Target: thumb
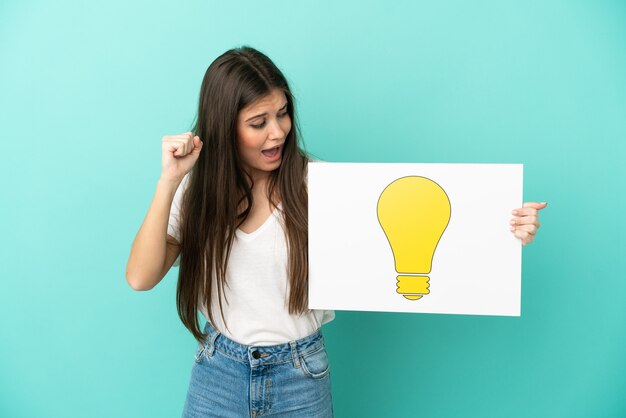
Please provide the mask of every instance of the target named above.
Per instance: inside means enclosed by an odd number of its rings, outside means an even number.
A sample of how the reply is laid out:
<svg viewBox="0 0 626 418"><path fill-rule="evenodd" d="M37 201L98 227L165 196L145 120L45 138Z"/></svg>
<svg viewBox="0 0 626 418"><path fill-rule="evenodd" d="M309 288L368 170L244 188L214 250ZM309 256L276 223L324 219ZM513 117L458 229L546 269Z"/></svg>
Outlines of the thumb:
<svg viewBox="0 0 626 418"><path fill-rule="evenodd" d="M523 207L528 207L533 208L538 210L541 209L545 208L547 206L547 202L525 202L523 205Z"/></svg>
<svg viewBox="0 0 626 418"><path fill-rule="evenodd" d="M194 139L194 148L193 152L199 152L202 147L203 143L198 136L195 136Z"/></svg>

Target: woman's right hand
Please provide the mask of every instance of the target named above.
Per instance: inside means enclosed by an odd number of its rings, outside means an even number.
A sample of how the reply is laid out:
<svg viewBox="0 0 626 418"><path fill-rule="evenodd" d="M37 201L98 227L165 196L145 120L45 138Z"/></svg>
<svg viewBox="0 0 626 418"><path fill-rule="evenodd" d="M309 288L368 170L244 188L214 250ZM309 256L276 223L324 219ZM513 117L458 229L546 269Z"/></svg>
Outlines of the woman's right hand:
<svg viewBox="0 0 626 418"><path fill-rule="evenodd" d="M162 170L161 177L173 181L180 181L192 168L198 159L203 143L198 136L194 136L192 132L187 132L182 134L166 136L162 137Z"/></svg>

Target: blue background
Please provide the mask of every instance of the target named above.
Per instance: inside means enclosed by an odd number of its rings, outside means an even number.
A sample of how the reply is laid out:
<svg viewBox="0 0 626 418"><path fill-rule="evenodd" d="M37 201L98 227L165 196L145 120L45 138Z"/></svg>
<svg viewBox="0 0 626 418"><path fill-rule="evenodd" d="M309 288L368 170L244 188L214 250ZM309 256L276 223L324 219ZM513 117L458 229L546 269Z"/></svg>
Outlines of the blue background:
<svg viewBox="0 0 626 418"><path fill-rule="evenodd" d="M523 250L522 317L503 317L352 312L338 311L336 319L324 327L330 357L336 416L345 417L626 417L625 189L626 123L626 3L619 1L265 1L4 1L0 5L1 236L0 323L0 417L180 417L196 344L177 317L175 305L176 268L151 292L134 292L125 281L125 266L133 239L144 218L160 174L162 136L191 129L201 80L209 63L228 48L248 44L268 54L291 81L307 148L327 161L525 163L524 200L549 201L536 242Z"/></svg>

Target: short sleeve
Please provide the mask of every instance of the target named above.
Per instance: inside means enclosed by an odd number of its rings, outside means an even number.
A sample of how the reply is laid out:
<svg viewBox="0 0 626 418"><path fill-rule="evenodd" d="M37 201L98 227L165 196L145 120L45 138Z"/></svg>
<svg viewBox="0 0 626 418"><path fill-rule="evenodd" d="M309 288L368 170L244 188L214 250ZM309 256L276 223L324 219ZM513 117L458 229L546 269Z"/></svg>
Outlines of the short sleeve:
<svg viewBox="0 0 626 418"><path fill-rule="evenodd" d="M324 310L323 318L322 320L322 324L325 324L335 319L335 311L333 310Z"/></svg>
<svg viewBox="0 0 626 418"><path fill-rule="evenodd" d="M167 230L167 234L172 236L180 243L180 214L183 195L188 183L190 174L188 172L179 185L175 193L171 207L169 217ZM175 266L179 266L180 260L180 256L178 256L173 265Z"/></svg>

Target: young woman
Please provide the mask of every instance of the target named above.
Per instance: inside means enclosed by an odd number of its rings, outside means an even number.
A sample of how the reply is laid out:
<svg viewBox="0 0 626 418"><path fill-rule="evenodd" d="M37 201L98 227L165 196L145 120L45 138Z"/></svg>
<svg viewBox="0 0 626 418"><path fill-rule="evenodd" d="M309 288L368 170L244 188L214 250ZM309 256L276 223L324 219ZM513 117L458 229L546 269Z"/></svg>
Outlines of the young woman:
<svg viewBox="0 0 626 418"><path fill-rule="evenodd" d="M307 309L308 264L306 167L309 159L299 144L299 131L295 117L294 100L285 77L267 56L249 46L226 51L209 66L201 87L197 120L192 132L162 137L162 172L148 213L133 243L126 271L127 281L134 290L152 289L175 264L180 266L177 290L177 308L181 320L199 342L183 412L184 417L240 417L244 416L291 417L328 417L333 416L329 366L320 326L334 318L334 312ZM546 204L531 202L514 211L510 229L524 244L532 242L539 225L537 213ZM207 321L201 332L197 315L199 309Z"/></svg>

